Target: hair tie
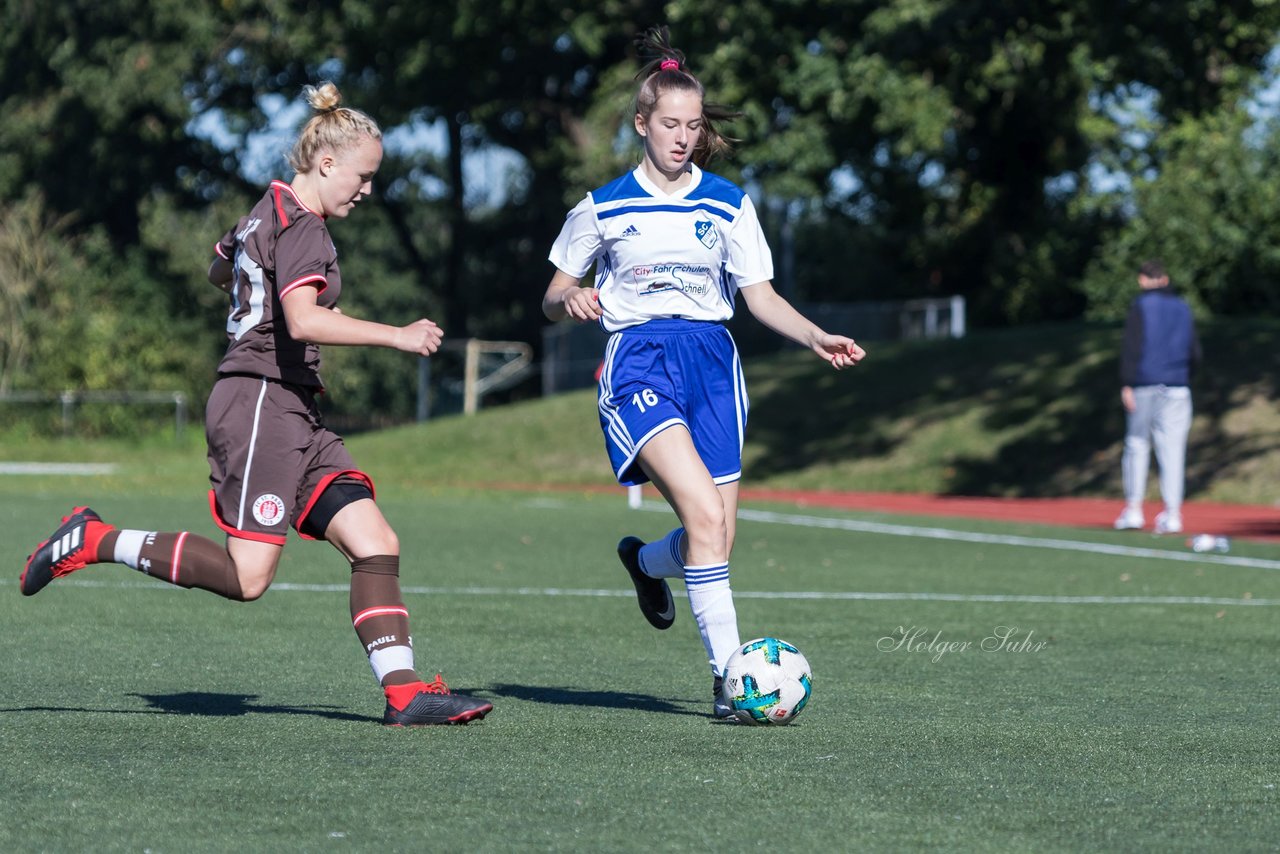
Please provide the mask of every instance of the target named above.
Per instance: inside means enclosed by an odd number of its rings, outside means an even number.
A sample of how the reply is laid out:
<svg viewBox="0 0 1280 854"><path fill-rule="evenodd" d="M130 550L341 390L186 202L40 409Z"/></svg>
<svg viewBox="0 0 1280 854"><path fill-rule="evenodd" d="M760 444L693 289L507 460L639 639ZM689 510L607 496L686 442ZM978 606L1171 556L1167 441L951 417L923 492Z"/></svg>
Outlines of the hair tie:
<svg viewBox="0 0 1280 854"><path fill-rule="evenodd" d="M669 58L663 60L660 65L660 70L678 70L680 66L679 60Z"/></svg>

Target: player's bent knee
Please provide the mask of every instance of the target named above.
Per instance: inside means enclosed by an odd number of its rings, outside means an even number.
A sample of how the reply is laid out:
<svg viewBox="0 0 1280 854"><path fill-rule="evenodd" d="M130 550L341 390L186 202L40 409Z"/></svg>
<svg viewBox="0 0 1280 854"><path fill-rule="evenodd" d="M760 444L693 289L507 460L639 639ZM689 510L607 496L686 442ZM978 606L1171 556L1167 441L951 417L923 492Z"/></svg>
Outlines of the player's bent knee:
<svg viewBox="0 0 1280 854"><path fill-rule="evenodd" d="M354 558L362 558L377 555L387 555L398 556L400 552L400 544L397 534L380 515L354 530L349 526L345 526L340 538L337 531L332 529L329 539L342 547Z"/></svg>
<svg viewBox="0 0 1280 854"><path fill-rule="evenodd" d="M379 533L379 542L377 550L377 554L394 555L400 555L400 545L397 534L388 525L385 531Z"/></svg>
<svg viewBox="0 0 1280 854"><path fill-rule="evenodd" d="M398 537L374 502L368 501L349 506L336 516L326 531L325 539L334 545L349 558L360 558L375 555L399 555L400 545Z"/></svg>
<svg viewBox="0 0 1280 854"><path fill-rule="evenodd" d="M247 584L241 581L241 595L237 601L246 602L250 602L255 601L263 596L269 587L269 582L257 584Z"/></svg>
<svg viewBox="0 0 1280 854"><path fill-rule="evenodd" d="M239 596L233 597L236 601L251 602L261 598L269 588L274 578L274 566L269 568L255 567L242 567L237 565L235 569L239 590Z"/></svg>
<svg viewBox="0 0 1280 854"><path fill-rule="evenodd" d="M703 502L688 508L682 516L687 535L693 532L702 536L724 536L727 532L727 519L724 506L717 495L716 500Z"/></svg>
<svg viewBox="0 0 1280 854"><path fill-rule="evenodd" d="M227 562L226 572L235 577L226 581L227 599L244 602L253 601L261 597L272 583L283 546L242 539L229 538L227 545Z"/></svg>
<svg viewBox="0 0 1280 854"><path fill-rule="evenodd" d="M728 529L724 521L723 513L718 517L710 514L690 525L690 520L685 519L686 539L689 553L696 552L704 554L708 551L718 554L722 552L726 558L729 547Z"/></svg>

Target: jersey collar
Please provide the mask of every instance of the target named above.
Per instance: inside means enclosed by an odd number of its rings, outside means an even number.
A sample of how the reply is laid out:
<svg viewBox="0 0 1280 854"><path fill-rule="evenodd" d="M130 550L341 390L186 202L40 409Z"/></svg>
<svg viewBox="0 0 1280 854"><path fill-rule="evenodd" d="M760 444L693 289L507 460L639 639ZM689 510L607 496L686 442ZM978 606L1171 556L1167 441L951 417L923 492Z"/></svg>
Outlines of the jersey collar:
<svg viewBox="0 0 1280 854"><path fill-rule="evenodd" d="M661 190L648 178L641 166L637 166L633 173L635 180L647 193L656 198L677 199L686 197L699 186L703 174L697 165L690 163L689 167L691 178L688 184L670 193Z"/></svg>
<svg viewBox="0 0 1280 854"><path fill-rule="evenodd" d="M328 219L324 215L310 208L302 201L293 187L287 182L280 179L275 179L270 182L270 187L274 190L287 193L302 210L317 216L323 220Z"/></svg>

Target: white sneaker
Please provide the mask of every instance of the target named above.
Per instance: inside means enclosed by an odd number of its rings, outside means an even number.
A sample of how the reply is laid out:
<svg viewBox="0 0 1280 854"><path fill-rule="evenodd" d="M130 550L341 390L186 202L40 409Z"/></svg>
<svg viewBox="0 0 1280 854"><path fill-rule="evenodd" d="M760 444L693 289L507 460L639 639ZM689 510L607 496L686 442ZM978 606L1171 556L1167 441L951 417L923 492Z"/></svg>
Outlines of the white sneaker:
<svg viewBox="0 0 1280 854"><path fill-rule="evenodd" d="M1145 521L1142 511L1136 508L1127 507L1114 522L1114 528L1117 530L1140 530L1144 527Z"/></svg>
<svg viewBox="0 0 1280 854"><path fill-rule="evenodd" d="M1174 514L1167 511L1158 514L1155 520L1154 531L1157 534L1174 534L1181 533L1183 529L1182 521L1180 515Z"/></svg>

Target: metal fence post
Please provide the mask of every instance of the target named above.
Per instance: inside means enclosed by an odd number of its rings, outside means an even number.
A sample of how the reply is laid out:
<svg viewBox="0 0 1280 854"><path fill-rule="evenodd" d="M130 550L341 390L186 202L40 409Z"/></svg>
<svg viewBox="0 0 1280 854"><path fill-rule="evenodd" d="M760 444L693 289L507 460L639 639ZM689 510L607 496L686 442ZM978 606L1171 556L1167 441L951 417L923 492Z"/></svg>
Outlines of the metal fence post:
<svg viewBox="0 0 1280 854"><path fill-rule="evenodd" d="M951 337L956 338L964 338L966 331L966 318L965 314L966 308L965 297L958 295L951 296Z"/></svg>
<svg viewBox="0 0 1280 854"><path fill-rule="evenodd" d="M63 391L59 397L61 404L61 408L62 428L64 436L70 435L72 428L73 409L76 398L75 393L70 391Z"/></svg>
<svg viewBox="0 0 1280 854"><path fill-rule="evenodd" d="M478 409L477 383L479 376L480 343L478 339L471 338L466 340L464 362L464 396L463 411L465 415L475 415Z"/></svg>

